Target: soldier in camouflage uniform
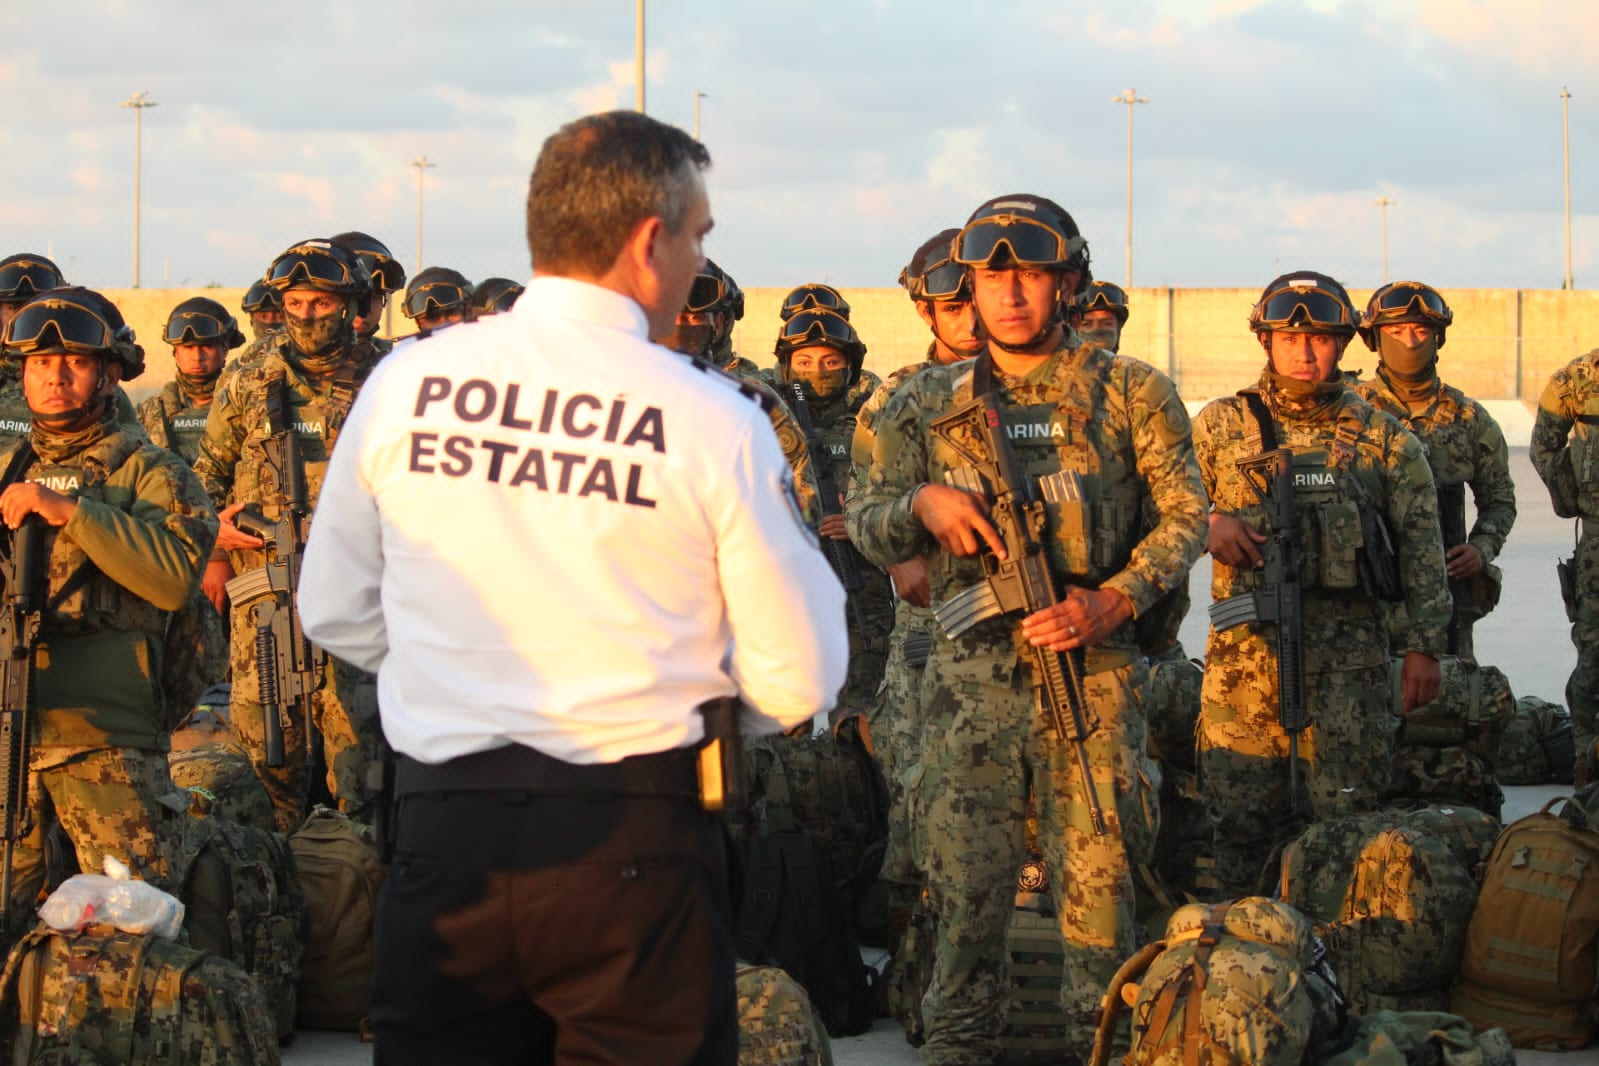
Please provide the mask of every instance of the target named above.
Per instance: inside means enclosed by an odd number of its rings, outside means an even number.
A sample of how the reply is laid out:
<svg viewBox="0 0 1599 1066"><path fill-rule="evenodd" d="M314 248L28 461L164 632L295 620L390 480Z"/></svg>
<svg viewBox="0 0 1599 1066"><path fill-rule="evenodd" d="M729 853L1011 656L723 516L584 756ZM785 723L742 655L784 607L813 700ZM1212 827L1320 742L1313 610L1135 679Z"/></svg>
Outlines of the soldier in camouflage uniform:
<svg viewBox="0 0 1599 1066"><path fill-rule="evenodd" d="M1384 524L1391 540L1409 628L1391 641L1405 652L1400 681L1405 712L1436 697L1449 601L1433 481L1419 441L1391 416L1374 408L1344 385L1337 362L1356 331L1357 315L1343 287L1327 276L1302 270L1273 280L1253 309L1250 322L1269 358L1257 385L1206 406L1196 419L1193 437L1212 505L1208 546L1214 558L1213 595L1217 601L1258 588L1268 519L1260 488L1237 464L1276 447L1290 448L1300 543L1305 695L1310 721L1299 742L1301 796L1289 795L1288 737L1280 725L1275 623L1244 623L1209 634L1199 731L1201 789L1211 817L1221 899L1252 894L1271 849L1296 835L1307 822L1378 806L1387 783L1396 727L1389 681L1389 597L1362 573L1382 562L1372 544Z"/></svg>
<svg viewBox="0 0 1599 1066"><path fill-rule="evenodd" d="M1437 373L1438 351L1443 347L1453 314L1437 290L1415 281L1384 285L1372 295L1358 331L1367 347L1380 355L1376 375L1355 390L1373 406L1394 416L1420 440L1437 488L1453 610L1445 649L1448 654L1474 658L1473 624L1497 604L1502 581L1499 569L1493 565L1516 518L1515 490L1509 467L1508 447L1501 429L1481 404L1441 381ZM1469 486L1477 519L1467 533L1464 496ZM1390 622L1396 633L1405 630L1403 618Z"/></svg>
<svg viewBox="0 0 1599 1066"><path fill-rule="evenodd" d="M735 355L729 360L731 321L743 314L743 296L731 278L708 258L692 285L684 308L678 315L673 333L659 343L690 357L697 366L722 373L739 381L746 391L757 398L767 415L794 476L795 495L805 522L814 528L821 520L812 461L804 435L784 397L761 375L753 363Z"/></svg>
<svg viewBox="0 0 1599 1066"><path fill-rule="evenodd" d="M192 465L195 461L216 386L229 351L245 343L234 317L213 300L197 296L178 304L169 315L163 337L172 348L177 377L137 407L138 419L153 443L177 453Z"/></svg>
<svg viewBox="0 0 1599 1066"><path fill-rule="evenodd" d="M1562 586L1578 661L1566 684L1566 702L1570 710L1575 753L1574 780L1579 785L1599 779L1599 352L1598 348L1575 359L1552 375L1540 398L1530 445L1530 460L1547 489L1556 515L1580 520L1571 587Z"/></svg>
<svg viewBox="0 0 1599 1066"><path fill-rule="evenodd" d="M235 518L245 506L257 507L268 522L278 520L286 504L276 485L262 483L269 473L262 445L275 433L270 415L280 395L282 423L297 436L310 507L314 509L329 456L356 394L377 360L369 342L355 337L353 324L368 295L369 277L356 256L326 241L305 241L285 251L266 275L283 297L285 328L269 336L259 360L226 377L217 390L195 467L221 518L221 532L205 578L208 594L220 599L228 579L265 565L269 560L264 543L235 526ZM313 724L320 737L328 791L351 817L370 818L380 746L374 677L329 657L325 676L313 699ZM280 831L290 832L304 820L311 788L305 722L283 711L285 766L268 768L255 651L255 626L247 606L231 604L231 725L272 797Z"/></svg>
<svg viewBox="0 0 1599 1066"><path fill-rule="evenodd" d="M377 337L383 315L393 294L404 289L406 281L405 269L381 241L361 231L348 231L330 238L330 242L356 256L371 278L371 292L364 307L359 310L354 323L356 337L370 345L374 359L380 359L394 347L392 341Z"/></svg>
<svg viewBox="0 0 1599 1066"><path fill-rule="evenodd" d="M253 341L260 341L268 334L281 328L283 315L280 298L277 292L262 279L257 279L247 290L240 306L250 320Z"/></svg>
<svg viewBox="0 0 1599 1066"><path fill-rule="evenodd" d="M28 787L32 827L13 852L12 915L29 913L45 878L41 843L54 823L65 829L84 871L99 872L106 855L120 859L140 878L168 888L188 805L168 777L166 717L159 674L169 620L188 600L218 532L217 519L196 477L178 456L151 445L142 432L119 422L113 399L118 382L143 371L143 353L115 306L94 291L65 287L33 299L15 316L6 334L5 358L22 364L22 386L33 417L31 434L0 449L0 519L13 531L34 514L42 520L48 563L46 603L34 666L32 740Z"/></svg>
<svg viewBox="0 0 1599 1066"><path fill-rule="evenodd" d="M919 696L923 671L937 627L931 610L926 558L918 557L886 568L894 594L894 619L883 680L869 714L875 755L884 773L890 796L889 834L882 875L891 885L890 915L905 913L920 894L922 880L917 859L912 853L905 803L905 783L919 752L921 725ZM945 229L925 242L915 252L899 278L933 337L924 360L894 370L860 407L851 446L850 492L857 495L866 485L876 439L875 422L891 394L913 376L930 367L947 365L976 356L985 347L975 332L976 321L965 267L950 258L957 229Z"/></svg>
<svg viewBox="0 0 1599 1066"><path fill-rule="evenodd" d="M406 290L402 311L417 327L413 338L420 339L453 325L469 321L473 288L470 282L456 270L445 267L427 267L412 278Z"/></svg>
<svg viewBox="0 0 1599 1066"><path fill-rule="evenodd" d="M1073 328L1083 343L1092 344L1118 354L1121 335L1130 313L1127 294L1121 287L1103 280L1095 280L1072 302L1071 319Z"/></svg>
<svg viewBox="0 0 1599 1066"><path fill-rule="evenodd" d="M1103 991L1119 964L1136 946L1129 861L1147 861L1155 830L1153 783L1139 694L1149 675L1134 639L1132 619L1183 578L1202 549L1206 507L1184 409L1169 379L1146 365L1078 342L1061 320L1061 308L1088 279L1087 246L1067 212L1041 197L1015 194L979 207L956 240L954 258L971 268L974 301L989 351L975 360L925 370L899 386L877 419L871 470L849 504L849 530L868 558L886 567L925 555L935 604L983 580L982 552L1002 550L983 498L946 483L970 467L930 425L985 392L999 399L1016 458L1028 476L1079 482L1083 504L1049 503L1044 531L1051 571L1065 586L1062 602L1032 615L989 618L954 639L940 632L924 669L921 762L910 783L908 802L924 857L938 933L931 983L923 1000L927 1063L996 1062L1008 986L1006 940L1030 804L1035 810L1064 943L1062 1004L1078 1054L1088 1055ZM1042 710L1032 648L1082 657L1086 709L1097 724L1083 742L1106 824L1104 836L1092 827L1090 794L1073 748ZM1153 499L1162 520L1146 534L1141 517L1144 499Z"/></svg>
<svg viewBox="0 0 1599 1066"><path fill-rule="evenodd" d="M784 320L775 348L775 378L789 396L796 385L804 396L803 411L796 411L802 423L810 421L813 462L829 464L827 471L841 496L849 481L851 465L850 449L860 410L881 383L877 376L862 368L866 348L847 319L827 310L803 310ZM834 717L849 711L866 711L875 701L888 655L889 635L893 625L893 594L886 574L861 558L856 547L847 548L860 580L857 587L841 572L848 595L847 620L850 642L850 665L847 679L838 697ZM837 513L822 517L817 529L819 537L845 542L850 541L840 500Z"/></svg>

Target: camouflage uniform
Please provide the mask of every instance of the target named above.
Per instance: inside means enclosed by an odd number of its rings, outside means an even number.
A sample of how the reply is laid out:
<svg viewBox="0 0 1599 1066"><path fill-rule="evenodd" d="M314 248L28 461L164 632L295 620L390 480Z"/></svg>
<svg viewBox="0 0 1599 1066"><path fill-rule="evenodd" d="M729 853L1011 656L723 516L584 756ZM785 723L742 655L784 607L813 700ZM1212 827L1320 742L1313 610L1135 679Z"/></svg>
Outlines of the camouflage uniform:
<svg viewBox="0 0 1599 1066"><path fill-rule="evenodd" d="M1095 837L1074 752L1046 719L1019 644L1018 618L1009 616L980 623L957 640L938 634L922 681L921 761L908 784L912 831L925 863L939 935L932 978L923 1002L927 1062L988 1064L995 1061L1009 983L1005 933L1013 908L1017 872L1026 856L1025 829L1030 801L1035 810L1065 946L1061 1003L1081 1054L1091 1045L1103 988L1136 944L1129 861L1147 861L1155 832L1155 788L1139 694L1148 677L1129 622L1086 653L1085 695L1099 723L1086 743L1110 833ZM1206 508L1191 444L1188 418L1169 379L1146 365L1083 345L1069 334L1060 348L1022 380L994 374L1018 460L1030 476L1073 470L1085 480L1087 537L1052 505L1048 541L1053 569L1091 586L1120 591L1140 613L1183 579L1202 549ZM935 603L982 579L981 559L956 557L942 550L910 512L910 498L921 483L942 483L961 460L947 444L930 435L929 424L972 398L974 361L926 369L896 390L875 422L877 440L867 481L850 496L849 532L868 558L884 566L927 555ZM1144 501L1153 500L1163 520L1141 538Z"/></svg>
<svg viewBox="0 0 1599 1066"><path fill-rule="evenodd" d="M1390 682L1388 605L1362 590L1355 556L1362 539L1358 503L1377 507L1393 532L1409 627L1392 645L1434 656L1442 654L1449 604L1432 477L1418 440L1388 415L1375 409L1347 388L1323 385L1309 398L1286 395L1269 369L1258 385L1281 445L1296 453L1296 494L1306 565L1302 570L1306 697L1311 724L1301 737L1299 750L1311 815L1316 820L1378 805L1387 782L1396 728ZM1287 736L1279 724L1275 625L1244 624L1209 634L1199 731L1201 789L1211 817L1221 899L1250 894L1269 851L1304 827L1293 815L1287 787ZM1193 438L1213 508L1266 530L1265 508L1235 466L1263 450L1257 424L1240 396L1212 401L1196 418ZM1216 562L1212 593L1216 601L1259 586L1258 575Z"/></svg>
<svg viewBox="0 0 1599 1066"><path fill-rule="evenodd" d="M787 393L776 389L752 362L736 356L732 361L718 359L713 352L708 362L722 372L759 392L766 400L763 404L786 460L794 476L795 493L804 520L814 528L819 523L821 516L811 455L802 430L788 404Z"/></svg>
<svg viewBox="0 0 1599 1066"><path fill-rule="evenodd" d="M49 557L48 592L36 660L29 795L33 826L13 851L13 914L31 907L45 877L41 844L52 822L58 821L72 841L81 869L98 873L107 854L125 861L136 877L165 886L180 842L188 800L170 782L165 754L168 738L161 679L168 619L189 599L218 532L217 519L198 481L178 456L150 445L140 430L120 425L114 409L92 428L63 436L36 427L31 436L35 455L19 475L78 502L66 525L45 531ZM20 445L15 441L0 448L0 468L7 468Z"/></svg>
<svg viewBox="0 0 1599 1066"><path fill-rule="evenodd" d="M23 393L20 378L14 372L10 377L0 376L0 446L8 445L29 434L32 428L32 416ZM125 390L119 384L115 394L116 413L120 424L126 426L139 425L139 417Z"/></svg>
<svg viewBox="0 0 1599 1066"><path fill-rule="evenodd" d="M892 593L894 617L882 682L868 715L875 756L884 773L890 798L889 833L882 873L883 879L899 885L914 885L919 896L921 880L919 857L912 852L905 801L906 782L915 765L921 738L920 690L925 665L937 627L932 608L918 607ZM848 484L851 497L865 490L877 437L875 424L890 396L917 373L938 364L932 356L936 346L930 343L927 360L894 370L859 408L851 449L851 472Z"/></svg>
<svg viewBox="0 0 1599 1066"><path fill-rule="evenodd" d="M1541 395L1531 442L1530 459L1548 490L1556 515L1581 519L1581 532L1576 551L1576 601L1566 607L1578 661L1566 685L1566 701L1570 709L1576 754L1575 781L1580 784L1599 777L1599 348L1557 370Z"/></svg>
<svg viewBox="0 0 1599 1066"><path fill-rule="evenodd" d="M1477 578L1450 582L1453 607L1446 650L1450 654L1475 658L1471 627L1498 602L1501 579L1499 569L1490 565L1501 550L1516 517L1515 489L1509 468L1508 446L1498 425L1481 404L1434 377L1426 406L1414 411L1380 366L1374 377L1354 390L1372 405L1393 415L1420 440L1440 496L1440 520L1446 529L1450 523L1445 507L1457 508L1454 519L1464 531L1464 487L1470 486L1477 518L1465 540L1480 552L1486 568ZM1399 607L1389 624L1396 634L1408 628Z"/></svg>
<svg viewBox="0 0 1599 1066"><path fill-rule="evenodd" d="M376 361L367 342L357 341L347 352L344 365L330 373L311 374L304 371L285 332L269 334L259 355L219 383L194 469L218 510L239 501L258 503L266 520L276 521L285 505L262 481L265 443L271 434L266 415L270 387L279 378L286 384L286 419L297 433L310 506L314 509L327 462L355 394ZM381 752L374 677L329 657L323 682L313 699L313 724L321 737L328 788L346 814L369 819L376 790L374 779ZM231 605L231 728L245 748L273 799L280 831L291 832L305 818L309 787L304 721L283 711L285 766L270 769L265 763L265 740L254 646L256 628L247 606ZM230 560L237 575L265 566L269 557L265 550L234 551Z"/></svg>
<svg viewBox="0 0 1599 1066"><path fill-rule="evenodd" d="M138 419L152 443L177 453L192 466L198 456L199 446L214 393L210 388L203 392L187 388L177 380L165 384L158 393L139 404L137 410Z"/></svg>

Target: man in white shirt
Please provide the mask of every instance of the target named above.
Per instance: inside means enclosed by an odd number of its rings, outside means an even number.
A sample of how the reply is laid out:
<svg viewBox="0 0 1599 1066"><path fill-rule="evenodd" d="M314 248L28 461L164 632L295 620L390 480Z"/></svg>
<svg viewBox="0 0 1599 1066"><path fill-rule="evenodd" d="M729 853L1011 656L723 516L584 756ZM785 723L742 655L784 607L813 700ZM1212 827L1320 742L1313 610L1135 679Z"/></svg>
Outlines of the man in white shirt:
<svg viewBox="0 0 1599 1066"><path fill-rule="evenodd" d="M391 354L363 388L329 469L299 587L305 632L335 655L378 673L384 733L397 754L398 837L376 929L377 975L371 1012L378 1064L440 1062L735 1063L737 1051L731 916L721 829L699 803L694 771L703 702L737 695L745 733L793 726L826 709L846 670L842 590L797 512L789 470L760 406L647 339L669 334L703 260L700 243L712 224L702 177L709 154L684 131L621 110L574 121L546 140L532 174L526 219L536 274L511 312L455 328Z"/></svg>

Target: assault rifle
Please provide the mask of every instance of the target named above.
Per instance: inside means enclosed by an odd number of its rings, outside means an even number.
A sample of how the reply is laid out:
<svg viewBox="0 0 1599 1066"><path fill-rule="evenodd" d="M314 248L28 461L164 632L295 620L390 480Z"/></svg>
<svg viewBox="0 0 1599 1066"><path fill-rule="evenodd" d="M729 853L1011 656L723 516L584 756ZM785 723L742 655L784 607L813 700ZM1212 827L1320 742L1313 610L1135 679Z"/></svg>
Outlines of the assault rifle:
<svg viewBox="0 0 1599 1066"><path fill-rule="evenodd" d="M1299 738L1310 722L1307 704L1300 561L1292 453L1289 449L1274 449L1237 463L1240 472L1266 506L1272 529L1262 547L1264 562L1261 587L1234 595L1210 605L1210 621L1219 632L1244 623L1270 623L1276 625L1275 648L1278 668L1279 722L1289 740L1289 783L1291 811L1300 813L1298 753Z"/></svg>
<svg viewBox="0 0 1599 1066"><path fill-rule="evenodd" d="M3 841L3 854L0 858L0 936L10 934L14 846L32 830L29 802L29 755L33 705L34 655L41 629L48 561L44 543L44 521L38 514L30 513L11 537L10 551L0 563L0 579L5 587L0 607L0 805L0 837Z"/></svg>
<svg viewBox="0 0 1599 1066"><path fill-rule="evenodd" d="M1082 483L1076 472L1064 471L1036 480L1023 473L1004 430L1001 410L993 395L986 392L932 424L930 429L972 465L952 474L951 485L977 494L990 502L990 517L1004 545L1006 557L1002 562L986 550L981 556L986 578L934 606L935 619L949 636L957 637L987 618L1018 612L1032 614L1062 601L1050 571L1046 543L1046 503L1082 508ZM1073 745L1086 789L1095 833L1102 836L1108 831L1084 742L1099 725L1084 696L1082 648L1063 653L1028 645L1036 676L1042 683L1043 700L1057 735Z"/></svg>
<svg viewBox="0 0 1599 1066"><path fill-rule="evenodd" d="M816 432L803 386L800 382L789 382L794 416L805 439L817 488L821 516L825 518L843 513L839 489L832 470L831 459ZM856 628L863 635L870 632L857 597L864 587L864 580L858 565L854 548L849 541L823 536L819 538L825 555L847 594L846 602Z"/></svg>
<svg viewBox="0 0 1599 1066"><path fill-rule="evenodd" d="M270 480L275 479L283 505L278 521L268 521L253 504L240 511L234 521L239 530L267 541L271 556L267 565L240 575L227 582L228 599L236 606L248 605L256 628L255 653L266 750L266 766L284 766L285 756L280 707L284 705L303 716L308 753L315 754L312 708L314 694L322 681L327 655L306 638L297 609L296 596L310 518L307 487L296 434L291 426L276 431L263 443Z"/></svg>
<svg viewBox="0 0 1599 1066"><path fill-rule="evenodd" d="M1440 526L1445 553L1457 546L1468 543L1468 532L1465 519L1464 483L1437 486ZM1453 603L1471 605L1473 601L1474 579L1451 578L1448 582ZM1447 651L1451 654L1457 653L1460 636L1457 611L1452 610L1447 633Z"/></svg>

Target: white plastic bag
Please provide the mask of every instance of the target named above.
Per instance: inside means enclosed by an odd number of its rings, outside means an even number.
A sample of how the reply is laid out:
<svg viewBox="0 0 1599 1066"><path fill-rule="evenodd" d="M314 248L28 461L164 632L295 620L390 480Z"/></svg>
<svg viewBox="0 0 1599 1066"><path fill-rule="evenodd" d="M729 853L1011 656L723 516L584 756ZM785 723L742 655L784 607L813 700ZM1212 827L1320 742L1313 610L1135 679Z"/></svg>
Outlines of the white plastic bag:
<svg viewBox="0 0 1599 1066"><path fill-rule="evenodd" d="M63 932L73 932L92 924L108 924L128 933L157 935L167 939L175 939L181 929L185 910L184 904L175 897L146 882L131 879L128 867L108 855L104 862L106 874L78 874L67 879L40 907L39 915L50 927Z"/></svg>

